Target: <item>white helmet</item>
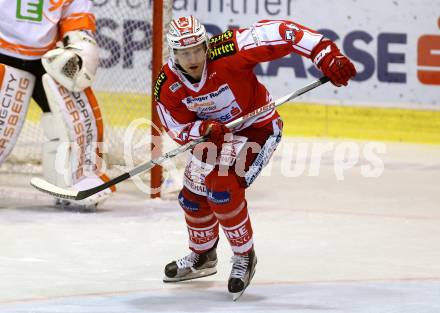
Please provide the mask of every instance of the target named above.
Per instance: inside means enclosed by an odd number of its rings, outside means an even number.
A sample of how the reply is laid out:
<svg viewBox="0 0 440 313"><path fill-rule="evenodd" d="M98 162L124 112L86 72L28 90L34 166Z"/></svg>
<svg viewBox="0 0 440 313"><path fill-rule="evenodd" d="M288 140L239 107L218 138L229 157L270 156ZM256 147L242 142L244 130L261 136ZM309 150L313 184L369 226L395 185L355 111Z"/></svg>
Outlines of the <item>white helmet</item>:
<svg viewBox="0 0 440 313"><path fill-rule="evenodd" d="M206 31L204 26L200 23L198 19L191 15L178 18L171 21L169 30L167 34L167 40L169 52L171 57L174 62L174 49L183 49L195 46L199 44L204 43L208 46L208 39Z"/></svg>

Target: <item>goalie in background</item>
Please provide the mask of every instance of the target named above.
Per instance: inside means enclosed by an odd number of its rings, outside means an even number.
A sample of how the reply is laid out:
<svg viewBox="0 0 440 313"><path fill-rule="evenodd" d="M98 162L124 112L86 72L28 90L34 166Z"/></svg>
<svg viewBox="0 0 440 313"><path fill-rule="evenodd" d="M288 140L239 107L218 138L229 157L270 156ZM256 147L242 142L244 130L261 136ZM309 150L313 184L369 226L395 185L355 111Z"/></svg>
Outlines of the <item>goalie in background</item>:
<svg viewBox="0 0 440 313"><path fill-rule="evenodd" d="M172 282L193 279L215 274L217 261L216 249L219 238L219 223L233 251L231 274L228 283L228 289L234 300L238 299L249 284L254 274L257 261L254 249L253 233L245 196L245 192L268 162L281 139L282 122L276 110L255 117L231 130L224 125L270 102L272 98L266 88L258 81L253 69L258 63L278 59L291 53L296 53L310 59L338 87L345 85L356 75L355 67L349 59L343 55L334 43L317 32L291 21L273 20L261 21L245 29L227 31L208 39L204 26L193 16L177 18L171 22L167 38L170 57L155 82L155 94L156 108L163 127L177 143L182 144L205 135L209 141L196 145L187 163L184 176L184 186L178 197L179 204L183 208L189 236L190 254L166 265L164 282Z"/></svg>
<svg viewBox="0 0 440 313"><path fill-rule="evenodd" d="M26 1L0 0L0 9L2 16L0 24L0 99L2 104L0 118L0 166L12 150L22 129L28 109L32 97L43 112L40 123L47 141L43 142L43 153L42 162L44 180L61 187L72 187L77 190L83 190L100 184L108 179L100 170L102 160L100 151L103 140L103 122L98 104L90 87L94 80L98 64L98 47L93 37L95 29L95 17L90 11L92 3L88 0L58 1L45 0L39 1L39 5ZM68 206L78 209L94 210L97 204L108 197L115 189L113 187L81 202L72 203L65 200L57 200L56 204L64 208Z"/></svg>

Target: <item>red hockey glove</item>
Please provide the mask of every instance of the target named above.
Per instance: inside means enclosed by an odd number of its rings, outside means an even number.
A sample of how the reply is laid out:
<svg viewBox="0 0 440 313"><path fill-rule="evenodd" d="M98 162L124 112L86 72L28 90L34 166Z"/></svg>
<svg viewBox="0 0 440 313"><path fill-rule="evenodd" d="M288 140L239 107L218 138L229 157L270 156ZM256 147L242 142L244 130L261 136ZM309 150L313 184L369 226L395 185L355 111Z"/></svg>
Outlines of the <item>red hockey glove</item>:
<svg viewBox="0 0 440 313"><path fill-rule="evenodd" d="M231 132L230 131L224 124L223 124L214 120L206 120L201 123L199 130L201 135L209 137L209 141L213 142L217 147L220 150L225 139L225 135Z"/></svg>
<svg viewBox="0 0 440 313"><path fill-rule="evenodd" d="M312 50L311 56L314 63L323 73L324 75L328 77L333 84L338 87L343 86L341 85L347 86L349 80L353 78L357 73L355 68L353 64L347 57L340 53L339 49L332 41L324 39Z"/></svg>

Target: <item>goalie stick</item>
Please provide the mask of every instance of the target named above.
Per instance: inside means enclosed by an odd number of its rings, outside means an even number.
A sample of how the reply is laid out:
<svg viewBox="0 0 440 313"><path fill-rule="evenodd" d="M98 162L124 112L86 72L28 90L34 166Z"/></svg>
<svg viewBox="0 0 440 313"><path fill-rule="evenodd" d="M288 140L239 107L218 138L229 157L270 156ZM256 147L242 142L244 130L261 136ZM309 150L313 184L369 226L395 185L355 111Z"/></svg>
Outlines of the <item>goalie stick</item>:
<svg viewBox="0 0 440 313"><path fill-rule="evenodd" d="M82 200L97 193L121 182L129 178L151 169L156 165L160 165L167 160L172 158L192 148L198 144L207 140L207 137L200 137L164 154L159 157L140 164L131 170L116 177L107 182L92 188L80 191L61 188L50 183L40 178L36 177L32 178L30 184L37 189L43 192L62 199L77 200ZM330 78L326 77L322 77L322 78L278 99L267 104L231 122L225 125L229 128L233 128L243 123L251 118L269 111L315 88L328 82Z"/></svg>

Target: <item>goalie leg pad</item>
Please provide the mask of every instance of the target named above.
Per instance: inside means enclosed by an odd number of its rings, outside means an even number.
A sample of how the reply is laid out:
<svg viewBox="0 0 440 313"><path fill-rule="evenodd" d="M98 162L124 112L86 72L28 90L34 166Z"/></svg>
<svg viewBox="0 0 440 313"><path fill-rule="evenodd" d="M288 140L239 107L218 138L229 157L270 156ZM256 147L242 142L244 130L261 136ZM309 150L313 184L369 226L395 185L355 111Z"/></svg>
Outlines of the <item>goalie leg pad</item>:
<svg viewBox="0 0 440 313"><path fill-rule="evenodd" d="M70 146L68 172L63 167L63 171L70 177L70 181L65 181L70 183L77 190L82 190L90 188L109 180L101 171L102 166L101 151L101 147L103 140L103 126L101 113L96 100L90 87L81 92L71 92L59 84L46 73L43 77L43 84L52 114L56 117L59 122L63 124L66 131L59 139L64 142L64 146ZM83 204L90 204L102 201L113 191L115 191L115 186L82 201ZM57 153L64 155L64 149L60 144L60 149ZM58 182L49 181L59 186ZM57 165L65 164L60 161ZM57 160L64 160L61 156Z"/></svg>
<svg viewBox="0 0 440 313"><path fill-rule="evenodd" d="M30 73L4 64L0 64L0 166L11 152L18 138L24 123L35 84L35 76Z"/></svg>
<svg viewBox="0 0 440 313"><path fill-rule="evenodd" d="M57 115L53 113L43 113L40 122L44 134L47 140L43 144L43 157L42 159L43 175L47 181L60 187L68 187L72 185L72 182L70 154L72 144L67 127L63 120Z"/></svg>
<svg viewBox="0 0 440 313"><path fill-rule="evenodd" d="M71 158L72 180L73 184L77 183L82 178L96 173L100 167L101 162L99 146L102 142L103 138L103 125L100 111L95 98L90 88L87 91L74 93L69 91L54 81L48 74L43 75L43 83L51 111L58 118L65 123L68 133L68 138L72 141Z"/></svg>

